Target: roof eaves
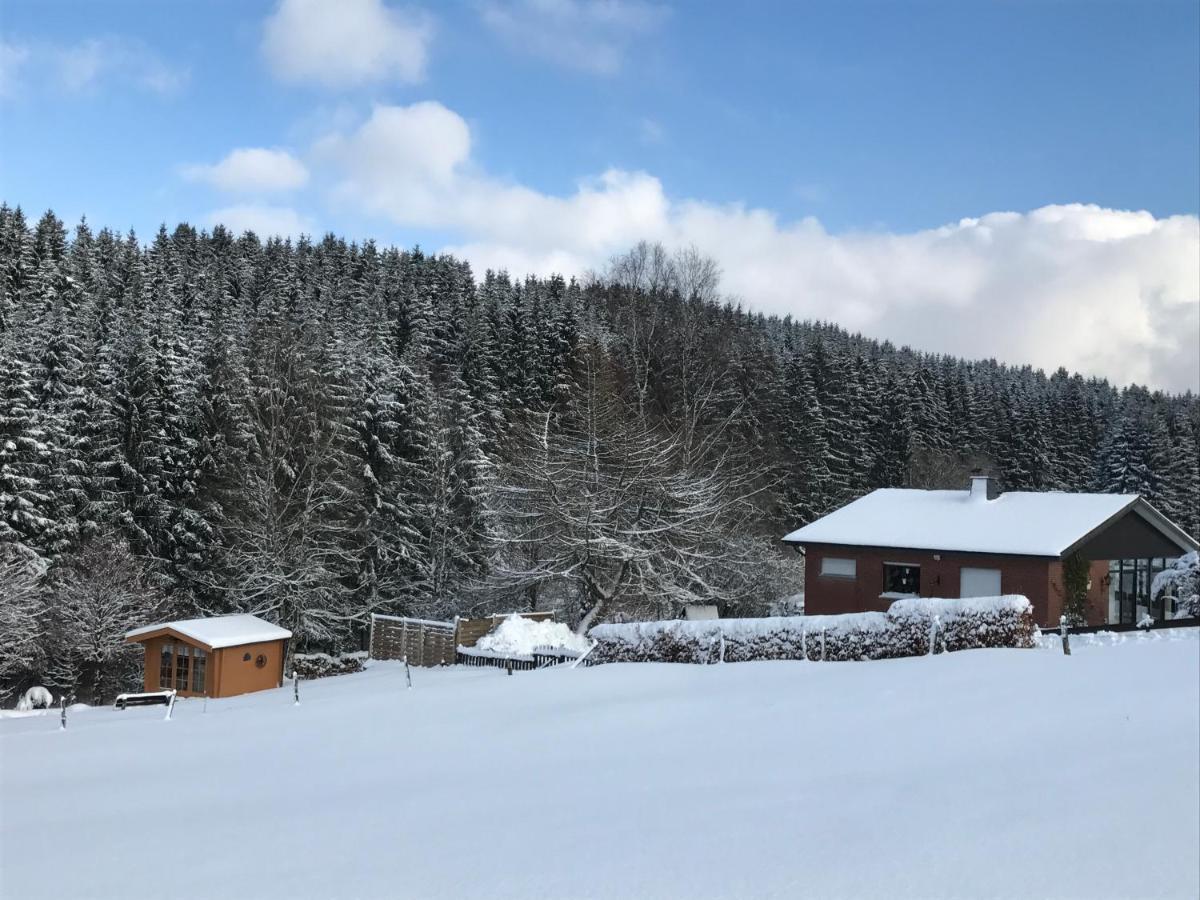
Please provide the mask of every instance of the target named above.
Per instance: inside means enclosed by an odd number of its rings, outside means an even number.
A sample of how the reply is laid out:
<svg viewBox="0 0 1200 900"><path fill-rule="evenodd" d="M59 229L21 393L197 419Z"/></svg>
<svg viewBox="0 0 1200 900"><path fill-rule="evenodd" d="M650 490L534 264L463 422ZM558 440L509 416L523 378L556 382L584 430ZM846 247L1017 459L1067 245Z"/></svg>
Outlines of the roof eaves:
<svg viewBox="0 0 1200 900"><path fill-rule="evenodd" d="M215 651L213 646L192 636L182 632L168 625L164 625L150 630L136 630L126 634L125 643L141 643L154 638L168 635L199 647L210 653Z"/></svg>

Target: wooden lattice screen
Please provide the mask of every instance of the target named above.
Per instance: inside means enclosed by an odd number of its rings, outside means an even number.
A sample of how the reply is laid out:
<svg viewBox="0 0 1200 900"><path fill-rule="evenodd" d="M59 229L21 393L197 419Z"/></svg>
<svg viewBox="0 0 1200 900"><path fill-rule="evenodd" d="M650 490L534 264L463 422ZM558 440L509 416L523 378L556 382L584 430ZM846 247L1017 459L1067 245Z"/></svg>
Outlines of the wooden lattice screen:
<svg viewBox="0 0 1200 900"><path fill-rule="evenodd" d="M370 658L382 660L397 660L406 658L411 665L422 666L452 665L455 661L455 623L372 614L369 646Z"/></svg>

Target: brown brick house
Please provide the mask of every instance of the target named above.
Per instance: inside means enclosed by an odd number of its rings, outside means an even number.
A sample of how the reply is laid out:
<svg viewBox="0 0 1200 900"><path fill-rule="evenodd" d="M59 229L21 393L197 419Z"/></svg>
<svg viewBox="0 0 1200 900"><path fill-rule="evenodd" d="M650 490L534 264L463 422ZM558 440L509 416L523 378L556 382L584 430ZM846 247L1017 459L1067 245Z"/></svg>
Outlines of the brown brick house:
<svg viewBox="0 0 1200 900"><path fill-rule="evenodd" d="M252 615L231 615L163 623L136 629L125 634L126 643L142 643L145 649L144 691L175 689L180 696L226 697L282 686L287 641L292 637L291 632Z"/></svg>
<svg viewBox="0 0 1200 900"><path fill-rule="evenodd" d="M885 610L893 600L906 596L959 597L1023 594L1033 603L1036 622L1044 626L1056 625L1064 607L1063 563L1075 555L1089 563L1088 624L1135 622L1145 613L1161 619L1172 611L1152 606L1149 587L1154 573L1166 567L1168 560L1196 548L1196 542L1137 495L1077 494L1058 492L1012 492L994 494L987 476L974 476L967 491L880 489L784 537L806 554L805 611L808 615Z"/></svg>

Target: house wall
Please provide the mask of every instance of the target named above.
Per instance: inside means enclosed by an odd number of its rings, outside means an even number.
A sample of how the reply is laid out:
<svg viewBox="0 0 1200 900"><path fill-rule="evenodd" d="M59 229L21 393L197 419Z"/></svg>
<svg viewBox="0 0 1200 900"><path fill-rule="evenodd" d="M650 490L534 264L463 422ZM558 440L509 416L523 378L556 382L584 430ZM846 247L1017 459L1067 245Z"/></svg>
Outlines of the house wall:
<svg viewBox="0 0 1200 900"><path fill-rule="evenodd" d="M1106 623L1108 615L1108 586L1109 564L1108 560L1096 560L1089 563L1089 582L1087 604L1087 625L1097 625ZM1056 560L1050 563L1048 572L1049 578L1047 621L1037 620L1039 624L1056 626L1064 610L1063 563Z"/></svg>
<svg viewBox="0 0 1200 900"><path fill-rule="evenodd" d="M216 658L215 675L212 697L229 697L255 691L277 688L282 684L285 649L285 640L271 641L219 649L213 652ZM261 654L266 657L265 665L260 668L256 664L256 659Z"/></svg>
<svg viewBox="0 0 1200 900"><path fill-rule="evenodd" d="M206 692L209 697L218 698L279 687L282 683L286 641L276 640L234 647L217 649L209 652L206 665ZM173 684L159 685L159 675L162 646L164 642L185 643L193 647L198 645L180 638L167 635L149 639L144 642L144 690L148 692L172 688ZM261 669L254 664L259 653L267 657L266 663ZM179 696L200 696L190 691L178 691ZM248 661L243 658L247 654L251 655Z"/></svg>
<svg viewBox="0 0 1200 900"><path fill-rule="evenodd" d="M1001 570L1001 593L1025 595L1033 605L1035 622L1044 626L1057 625L1062 610L1061 563L1057 560L1039 557L944 552L809 544L805 546L805 612L810 615L873 611L885 611L892 601L880 597L884 590L884 564L891 562L921 566L920 594L927 597L956 598L960 596L960 570L964 567L992 568ZM1092 564L1092 589L1089 593L1089 625L1105 622L1107 588L1102 584L1108 563L1098 562ZM854 579L821 575L821 560L826 557L856 559L857 571Z"/></svg>

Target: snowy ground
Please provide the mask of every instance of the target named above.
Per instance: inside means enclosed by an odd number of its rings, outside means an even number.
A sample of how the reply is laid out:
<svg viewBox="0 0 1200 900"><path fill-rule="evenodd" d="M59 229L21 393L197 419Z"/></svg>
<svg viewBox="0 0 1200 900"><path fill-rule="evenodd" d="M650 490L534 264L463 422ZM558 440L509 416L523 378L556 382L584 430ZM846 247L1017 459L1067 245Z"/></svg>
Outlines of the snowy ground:
<svg viewBox="0 0 1200 900"><path fill-rule="evenodd" d="M161 708L78 710L63 733L55 715L0 719L0 897L126 897L182 885L187 897L789 898L806 897L1197 897L1200 891L1200 642L1190 629L1125 639L1079 638L1071 658L1053 649L972 651L936 657L867 663L768 662L718 666L626 665L506 674L496 669L419 670L408 692L400 665L379 663L364 673L305 683L299 708L288 689L217 702L182 701L168 723Z"/></svg>

